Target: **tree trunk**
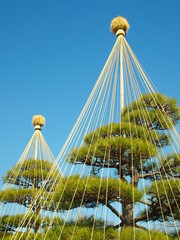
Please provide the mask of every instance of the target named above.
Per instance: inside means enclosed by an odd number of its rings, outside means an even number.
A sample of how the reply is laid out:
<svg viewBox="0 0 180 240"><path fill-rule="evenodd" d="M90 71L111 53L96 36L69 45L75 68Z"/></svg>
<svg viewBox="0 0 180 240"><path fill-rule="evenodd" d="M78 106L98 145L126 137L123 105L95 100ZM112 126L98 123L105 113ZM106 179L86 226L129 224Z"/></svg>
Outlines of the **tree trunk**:
<svg viewBox="0 0 180 240"><path fill-rule="evenodd" d="M39 225L38 219L41 208L40 205L40 198L38 198L37 201L35 211L35 223L33 224L35 224L34 228L34 232L37 233L39 229L40 226Z"/></svg>
<svg viewBox="0 0 180 240"><path fill-rule="evenodd" d="M133 204L129 204L123 203L122 206L122 215L124 219L122 223L122 227L133 226Z"/></svg>
<svg viewBox="0 0 180 240"><path fill-rule="evenodd" d="M134 205L132 201L132 203L128 203L124 202L123 204L122 202L122 215L124 219L122 222L122 227L133 226L133 221L134 209ZM135 187L137 187L139 178L139 174L135 167L134 167L132 168L131 169L131 179L130 184ZM132 200L133 202L133 199Z"/></svg>

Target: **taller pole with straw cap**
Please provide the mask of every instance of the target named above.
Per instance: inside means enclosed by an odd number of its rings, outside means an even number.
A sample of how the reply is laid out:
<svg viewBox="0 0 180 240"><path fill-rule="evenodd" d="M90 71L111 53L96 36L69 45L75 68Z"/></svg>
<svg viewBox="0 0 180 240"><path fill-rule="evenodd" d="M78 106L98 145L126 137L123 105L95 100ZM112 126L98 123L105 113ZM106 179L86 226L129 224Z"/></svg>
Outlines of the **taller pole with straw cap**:
<svg viewBox="0 0 180 240"><path fill-rule="evenodd" d="M35 151L35 160L37 159L38 147L39 132L41 129L41 127L45 125L45 118L41 115L35 115L34 117L33 115L32 123L36 132L36 136Z"/></svg>
<svg viewBox="0 0 180 240"><path fill-rule="evenodd" d="M128 32L129 26L129 25L128 21L124 18L120 16L114 18L111 23L111 31L116 35L120 42L120 113L122 113L124 106L124 82L123 65L123 38L125 37L127 30Z"/></svg>

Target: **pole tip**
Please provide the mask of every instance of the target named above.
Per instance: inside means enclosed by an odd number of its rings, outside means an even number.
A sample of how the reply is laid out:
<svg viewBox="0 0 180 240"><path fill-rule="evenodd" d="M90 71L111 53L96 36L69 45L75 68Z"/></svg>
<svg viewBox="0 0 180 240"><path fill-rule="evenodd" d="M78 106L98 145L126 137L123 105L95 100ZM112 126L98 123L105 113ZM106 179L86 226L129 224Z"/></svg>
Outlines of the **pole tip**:
<svg viewBox="0 0 180 240"><path fill-rule="evenodd" d="M111 25L110 28L113 33L116 34L117 38L120 35L126 36L125 35L129 28L130 27L128 21L126 20L127 19L120 16L119 16L115 18L111 21Z"/></svg>
<svg viewBox="0 0 180 240"><path fill-rule="evenodd" d="M32 119L32 123L34 127L35 130L41 130L41 127L45 125L45 118L41 115L37 114L39 115L34 115Z"/></svg>

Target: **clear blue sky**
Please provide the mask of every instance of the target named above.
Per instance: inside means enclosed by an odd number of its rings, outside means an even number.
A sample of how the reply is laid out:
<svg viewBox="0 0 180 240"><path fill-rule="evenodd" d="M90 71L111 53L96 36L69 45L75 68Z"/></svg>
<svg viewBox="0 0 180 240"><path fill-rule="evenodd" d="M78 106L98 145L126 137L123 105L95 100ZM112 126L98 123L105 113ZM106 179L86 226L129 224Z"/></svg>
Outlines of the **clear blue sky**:
<svg viewBox="0 0 180 240"><path fill-rule="evenodd" d="M110 0L73 1L47 0L0 0L0 176L13 166L18 160L34 131L31 124L32 116L39 113L45 116L46 124L43 135L56 158L74 124L92 89L115 42L116 38L110 32L109 28L112 18L121 15L127 18L131 26L126 38L141 63L159 91L168 95L176 97L180 101L180 27L180 0L153 0L149 1L139 0Z"/></svg>

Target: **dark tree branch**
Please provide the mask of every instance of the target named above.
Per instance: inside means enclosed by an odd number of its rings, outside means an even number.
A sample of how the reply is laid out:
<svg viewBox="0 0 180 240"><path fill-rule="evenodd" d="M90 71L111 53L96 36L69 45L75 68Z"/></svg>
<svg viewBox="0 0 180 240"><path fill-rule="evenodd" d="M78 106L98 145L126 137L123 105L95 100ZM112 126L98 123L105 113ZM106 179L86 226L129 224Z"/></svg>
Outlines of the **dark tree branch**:
<svg viewBox="0 0 180 240"><path fill-rule="evenodd" d="M160 172L155 172L153 173L143 174L138 177L141 178L145 178L143 179L150 177L152 177L156 175L161 174Z"/></svg>
<svg viewBox="0 0 180 240"><path fill-rule="evenodd" d="M135 227L139 228L143 230L148 231L148 229L140 225L136 224L135 223Z"/></svg>
<svg viewBox="0 0 180 240"><path fill-rule="evenodd" d="M139 221L147 220L147 215L145 215L135 218L135 221L134 219L135 223Z"/></svg>
<svg viewBox="0 0 180 240"><path fill-rule="evenodd" d="M112 206L111 204L107 202L106 206L118 217L123 221L124 221L124 217L113 207Z"/></svg>
<svg viewBox="0 0 180 240"><path fill-rule="evenodd" d="M17 231L12 227L11 227L7 224L2 223L2 224L6 230L6 232L12 231L15 232L19 232Z"/></svg>
<svg viewBox="0 0 180 240"><path fill-rule="evenodd" d="M139 202L149 206L150 206L151 208L152 204L142 200L139 201Z"/></svg>
<svg viewBox="0 0 180 240"><path fill-rule="evenodd" d="M120 222L120 223L114 226L114 228L118 228L122 226L122 222Z"/></svg>
<svg viewBox="0 0 180 240"><path fill-rule="evenodd" d="M145 215L143 215L134 219L135 223L139 221L142 221L147 220L147 214ZM152 213L148 213L148 218L152 217L153 216L155 215Z"/></svg>

